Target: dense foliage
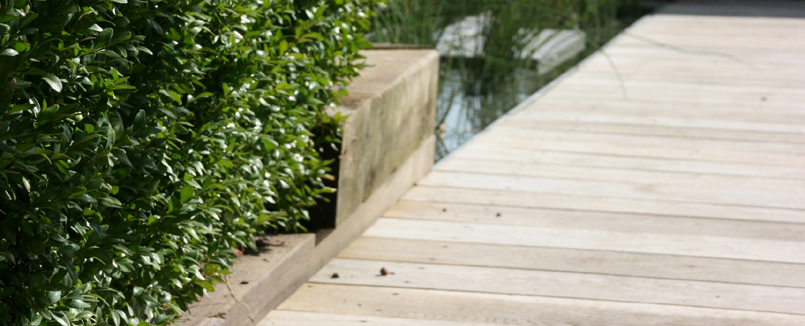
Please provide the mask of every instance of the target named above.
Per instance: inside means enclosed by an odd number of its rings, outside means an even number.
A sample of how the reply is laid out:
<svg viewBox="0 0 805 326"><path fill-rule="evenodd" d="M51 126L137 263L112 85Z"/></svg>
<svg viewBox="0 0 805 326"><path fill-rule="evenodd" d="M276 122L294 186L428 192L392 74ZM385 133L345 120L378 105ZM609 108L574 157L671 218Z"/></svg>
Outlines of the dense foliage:
<svg viewBox="0 0 805 326"><path fill-rule="evenodd" d="M252 235L268 228L298 230L308 208L326 189L321 181L328 176L326 164L317 154L335 135L338 123L326 115L323 108L342 92L338 90L357 72L357 51L365 42L360 36L369 19L371 0L0 0L0 299L0 325L133 325L166 324L222 278L234 257L233 247L254 247Z"/></svg>

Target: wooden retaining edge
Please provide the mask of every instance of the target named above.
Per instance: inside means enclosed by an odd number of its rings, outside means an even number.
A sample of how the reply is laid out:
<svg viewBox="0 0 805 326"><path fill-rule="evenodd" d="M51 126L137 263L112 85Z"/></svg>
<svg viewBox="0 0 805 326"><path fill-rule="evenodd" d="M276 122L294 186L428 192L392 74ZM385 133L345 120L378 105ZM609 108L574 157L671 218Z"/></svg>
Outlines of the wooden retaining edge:
<svg viewBox="0 0 805 326"><path fill-rule="evenodd" d="M235 266L234 271L228 278L231 291L223 284L219 284L211 295L192 305L188 314L177 321L177 324L187 326L230 326L255 325L269 312L279 305L333 257L358 237L398 200L402 195L431 170L434 158L435 135L421 145L402 166L398 169L341 225L328 234L317 246L315 242L315 235L310 233L272 236L270 242L271 250L256 256L243 256Z"/></svg>
<svg viewBox="0 0 805 326"><path fill-rule="evenodd" d="M190 307L189 311L178 318L175 324L186 326L234 326L255 325L294 292L331 259L358 237L414 185L414 183L429 173L434 161L436 137L431 133L411 153L406 160L390 173L381 184L373 189L370 195L333 229L324 230L316 233L280 235L271 237L268 251L254 256L246 255L237 261L227 284L218 284L215 291ZM393 92L383 92L379 97L401 95ZM412 69L434 69L426 66L417 66ZM404 78L393 83L406 83Z"/></svg>

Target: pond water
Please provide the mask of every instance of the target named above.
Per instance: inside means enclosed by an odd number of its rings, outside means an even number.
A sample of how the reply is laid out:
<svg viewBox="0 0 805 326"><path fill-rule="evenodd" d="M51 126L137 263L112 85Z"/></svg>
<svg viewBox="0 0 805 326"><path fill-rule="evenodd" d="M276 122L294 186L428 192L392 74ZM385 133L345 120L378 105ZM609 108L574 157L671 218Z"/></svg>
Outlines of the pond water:
<svg viewBox="0 0 805 326"><path fill-rule="evenodd" d="M437 102L437 143L436 158L440 159L461 145L553 79L556 74L541 75L534 68L521 68L509 69L507 74L483 72L484 76L473 76L469 69L480 67L483 63L470 63L448 64L443 62L440 72L440 85Z"/></svg>
<svg viewBox="0 0 805 326"><path fill-rule="evenodd" d="M653 9L637 0L476 0L457 1L436 0L390 0L385 9L379 11L373 26L373 32L368 35L369 41L387 43L416 44L439 49L442 54L437 109L437 143L436 160L441 159L535 92L588 56L638 18ZM535 50L540 51L535 45L536 35L546 31L573 31L585 36L581 40L585 50L575 51L560 64L547 72L532 58ZM471 31L472 35L465 37L446 35L462 28ZM461 51L445 53L444 48L457 48Z"/></svg>

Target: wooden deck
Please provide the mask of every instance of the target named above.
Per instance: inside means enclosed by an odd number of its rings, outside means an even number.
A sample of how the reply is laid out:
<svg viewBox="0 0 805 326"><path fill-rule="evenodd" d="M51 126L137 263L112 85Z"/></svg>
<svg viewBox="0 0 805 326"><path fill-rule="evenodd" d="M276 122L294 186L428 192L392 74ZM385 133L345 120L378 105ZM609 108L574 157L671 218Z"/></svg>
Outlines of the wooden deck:
<svg viewBox="0 0 805 326"><path fill-rule="evenodd" d="M594 325L805 325L805 18L656 14L643 19L612 43L606 51L623 78L618 78L605 55L597 54L542 96L506 118L443 161L378 222L259 324L264 326L345 325ZM683 9L694 12L697 7L685 3ZM718 13L711 4L706 12Z"/></svg>

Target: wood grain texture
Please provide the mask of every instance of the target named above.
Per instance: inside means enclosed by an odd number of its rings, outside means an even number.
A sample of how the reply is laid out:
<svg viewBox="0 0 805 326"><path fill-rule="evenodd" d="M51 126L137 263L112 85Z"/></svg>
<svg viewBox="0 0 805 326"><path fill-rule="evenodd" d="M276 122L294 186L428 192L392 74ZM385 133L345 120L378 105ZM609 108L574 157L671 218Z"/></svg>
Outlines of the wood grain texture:
<svg viewBox="0 0 805 326"><path fill-rule="evenodd" d="M704 203L727 204L796 209L805 209L805 203L802 199L805 194L805 187L784 192L760 191L752 189L739 189L727 187L719 188L717 184L703 187L689 186L682 184L624 180L592 180L512 175L458 171L436 171L419 181L420 185L439 187L460 187L478 189L507 190L527 192L565 194L588 196L606 194L606 196L638 199Z"/></svg>
<svg viewBox="0 0 805 326"><path fill-rule="evenodd" d="M420 186L412 189L404 195L403 199L415 201L473 204L535 208L543 208L590 211L669 215L690 217L713 218L800 223L805 223L805 211L790 209L684 202L672 201L651 201L627 198L607 197L605 193L600 196L584 196L548 193L534 193L505 190L494 190L447 187L432 187Z"/></svg>
<svg viewBox="0 0 805 326"><path fill-rule="evenodd" d="M422 319L442 322L479 323L490 323L498 325L538 325L542 326L597 325L649 326L669 325L682 326L692 325L713 326L740 325L797 326L805 322L805 317L796 315L660 305L529 296L507 295L381 287L350 286L331 284L309 284L302 287L279 308L284 311L296 311L358 316L405 318L414 323ZM275 326L296 326L294 319L281 318ZM273 314L268 316L267 321L272 321ZM332 325L326 322L314 325Z"/></svg>
<svg viewBox="0 0 805 326"><path fill-rule="evenodd" d="M630 182L641 187L648 185L664 186L687 189L694 188L704 191L718 191L731 190L773 194L778 193L784 196L795 194L805 194L805 180L753 177L713 174L706 174L691 172L648 171L626 168L583 166L521 162L502 159L488 158L471 158L455 157L440 164L438 172L471 173L559 179L618 182Z"/></svg>
<svg viewBox="0 0 805 326"><path fill-rule="evenodd" d="M496 145L503 148L524 149L535 151L546 150L577 152L582 153L670 159L707 161L714 162L732 162L764 165L801 167L805 166L805 154L804 149L793 144L769 144L760 145L744 142L686 139L646 136L639 137L601 133L569 132L554 132L543 130L524 130L520 128L509 128L499 127L477 138L476 143Z"/></svg>
<svg viewBox="0 0 805 326"><path fill-rule="evenodd" d="M743 239L731 237L659 233L643 233L636 229L630 232L619 232L594 229L577 229L464 223L424 220L381 218L363 236L420 240L429 240L507 245L600 250L694 256L794 263L805 263L805 253L802 242L759 239Z"/></svg>
<svg viewBox="0 0 805 326"><path fill-rule="evenodd" d="M696 160L670 159L616 155L605 153L589 153L555 150L533 150L517 148L506 148L489 142L485 143L475 141L464 146L464 150L458 151L452 154L450 158L485 159L494 159L517 163L534 163L573 166L584 166L625 169L635 171L683 172L697 174L729 175L797 180L805 179L805 167L787 166L775 166L728 162L716 162Z"/></svg>
<svg viewBox="0 0 805 326"><path fill-rule="evenodd" d="M359 316L339 314L329 314L308 312L288 311L279 310L273 312L257 325L264 326L313 326L330 325L337 326L366 325L389 326L406 326L410 325L417 326L490 326L495 324L476 322L460 322L440 320L401 318L395 318L368 316Z"/></svg>
<svg viewBox="0 0 805 326"><path fill-rule="evenodd" d="M480 243L476 243L367 237L361 237L338 255L341 258L468 266L477 266L603 274L685 280L707 281L793 287L805 287L805 264L791 264L754 261L651 254L597 250L586 250L523 246L506 246Z"/></svg>
<svg viewBox="0 0 805 326"><path fill-rule="evenodd" d="M544 227L568 229L588 229L606 231L663 234L679 234L728 237L750 239L764 239L794 241L802 241L805 237L805 224L700 218L694 218L666 215L638 214L591 211L534 208L488 205L409 201L402 200L386 212L383 217L410 219L435 220L479 224Z"/></svg>
<svg viewBox="0 0 805 326"><path fill-rule="evenodd" d="M471 292L575 298L628 302L650 303L796 314L805 314L805 308L801 304L805 298L805 289L799 288L658 279L592 274L465 266L439 265L344 259L336 258L309 280L314 283L322 283L444 290ZM378 274L382 267L395 274L384 276ZM338 273L340 278L331 278L332 273Z"/></svg>
<svg viewBox="0 0 805 326"><path fill-rule="evenodd" d="M680 0L655 14L644 17L605 47L606 55L595 54L537 98L482 133L443 160L359 238L342 251L263 322L262 326L301 325L575 325L805 325L805 55L805 6L794 2L735 0L745 5L739 8L720 2ZM776 15L802 13L803 18L739 16L758 12Z"/></svg>
<svg viewBox="0 0 805 326"><path fill-rule="evenodd" d="M685 126L663 125L659 124L656 118L650 118L638 117L630 121L630 117L612 117L594 113L585 114L581 113L575 114L564 113L537 119L521 119L504 121L501 125L523 128L554 131L578 131L590 133L608 133L626 135L639 135L701 139L750 141L761 143L765 142L778 143L791 143L800 144L805 143L805 133L791 132L773 132L739 129L712 128L696 126Z"/></svg>
<svg viewBox="0 0 805 326"><path fill-rule="evenodd" d="M506 124L535 129L557 128L547 126L547 122L565 123L563 130L569 130L567 123L609 124L620 125L620 129L609 128L611 133L625 133L626 127L650 126L664 131L666 136L675 136L681 138L715 138L721 133L732 137L723 139L739 139L737 132L747 133L742 137L756 136L770 138L775 135L785 135L793 137L795 142L805 129L797 122L805 120L805 115L787 110L776 111L757 109L752 107L723 109L715 107L704 109L694 107L669 110L663 106L629 102L604 104L578 101L564 104L556 104L545 101L543 110L523 113L520 119L506 121ZM793 141L786 137L784 143ZM675 135L672 131L678 131Z"/></svg>

